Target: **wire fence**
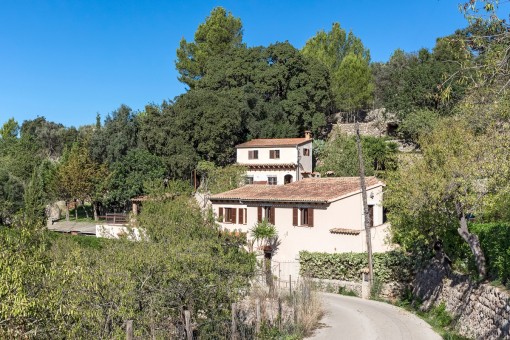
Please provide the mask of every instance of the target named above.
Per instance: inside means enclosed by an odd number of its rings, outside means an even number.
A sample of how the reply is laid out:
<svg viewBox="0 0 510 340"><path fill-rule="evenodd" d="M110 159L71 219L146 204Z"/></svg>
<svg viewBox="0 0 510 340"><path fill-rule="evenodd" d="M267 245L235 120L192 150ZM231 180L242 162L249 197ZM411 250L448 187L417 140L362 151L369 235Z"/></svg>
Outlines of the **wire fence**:
<svg viewBox="0 0 510 340"><path fill-rule="evenodd" d="M314 327L321 315L320 304L312 291L312 281L298 276L294 277L290 274L286 280L275 275L282 270L282 264L262 262L253 280L250 292L241 300L231 304L228 315L223 318L209 320L196 312L184 310L182 319L171 322L170 328L166 330L164 338L192 340L213 339L226 339L239 340L263 338L276 338L295 335L304 336ZM137 339L136 335L136 323L128 322L126 326L126 339L131 340Z"/></svg>

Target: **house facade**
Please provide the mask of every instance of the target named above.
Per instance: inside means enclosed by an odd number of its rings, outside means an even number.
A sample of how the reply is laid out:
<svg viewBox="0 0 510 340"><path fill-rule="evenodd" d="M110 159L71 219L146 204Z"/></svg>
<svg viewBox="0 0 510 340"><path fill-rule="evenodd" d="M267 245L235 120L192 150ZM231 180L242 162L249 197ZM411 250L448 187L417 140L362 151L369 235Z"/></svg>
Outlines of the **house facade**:
<svg viewBox="0 0 510 340"><path fill-rule="evenodd" d="M254 139L236 146L237 156L237 163L247 167L246 184L257 184L280 185L291 183L299 180L312 173L312 141L310 133L306 132L304 138L262 139Z"/></svg>
<svg viewBox="0 0 510 340"><path fill-rule="evenodd" d="M332 253L353 252L366 252L366 241L362 197L358 177L343 177L341 178L307 178L283 186L259 185L248 185L229 191L215 195L210 198L213 210L223 228L230 230L240 230L246 233L259 222L265 219L276 226L280 243L272 255L273 259L280 262L297 262L301 250ZM371 232L373 252L387 251L390 247L385 241L389 227L385 222L382 204L384 184L375 177L366 177L369 212L372 227Z"/></svg>

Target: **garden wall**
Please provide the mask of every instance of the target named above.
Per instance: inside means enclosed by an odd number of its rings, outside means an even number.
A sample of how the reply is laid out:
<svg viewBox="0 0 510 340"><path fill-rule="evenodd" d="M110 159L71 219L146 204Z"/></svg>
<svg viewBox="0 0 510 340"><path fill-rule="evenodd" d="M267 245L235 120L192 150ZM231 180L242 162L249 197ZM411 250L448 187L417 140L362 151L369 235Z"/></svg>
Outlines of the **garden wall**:
<svg viewBox="0 0 510 340"><path fill-rule="evenodd" d="M467 276L453 273L436 261L423 270L418 272L413 283L413 294L423 301L422 309L427 310L444 302L447 311L456 319L456 328L459 334L467 337L479 339L510 339L510 295L506 291L487 284L481 284L474 282Z"/></svg>

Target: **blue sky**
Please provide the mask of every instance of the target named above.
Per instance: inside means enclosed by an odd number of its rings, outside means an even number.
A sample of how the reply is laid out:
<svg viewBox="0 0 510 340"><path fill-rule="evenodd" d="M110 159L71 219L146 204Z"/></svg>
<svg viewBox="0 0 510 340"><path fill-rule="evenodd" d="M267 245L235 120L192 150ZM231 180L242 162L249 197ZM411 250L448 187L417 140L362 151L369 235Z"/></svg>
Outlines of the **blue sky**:
<svg viewBox="0 0 510 340"><path fill-rule="evenodd" d="M198 25L203 22L214 7L222 6L241 19L244 27L244 40L248 46L268 45L274 42L287 40L299 49L320 29L329 30L333 22L339 22L344 29L353 31L370 50L373 61L386 61L395 49L400 48L409 52L434 47L435 38L453 33L455 29L465 27L467 23L458 9L459 0L371 1L367 0L305 1L293 0L189 1L71 0L50 1L0 0L0 125L13 116L20 124L25 120L43 116L52 121L77 126L94 123L96 114L100 113L103 118L122 104L141 111L147 103L160 103L165 99L171 99L185 91L185 87L177 81L177 73L174 66L175 52L182 36L191 41Z"/></svg>

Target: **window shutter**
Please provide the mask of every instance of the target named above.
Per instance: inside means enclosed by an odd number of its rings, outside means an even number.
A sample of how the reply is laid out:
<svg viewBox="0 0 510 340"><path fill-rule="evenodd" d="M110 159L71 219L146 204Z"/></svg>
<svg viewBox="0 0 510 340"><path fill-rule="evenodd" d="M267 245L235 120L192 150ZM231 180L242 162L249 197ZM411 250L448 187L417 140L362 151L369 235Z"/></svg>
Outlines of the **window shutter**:
<svg viewBox="0 0 510 340"><path fill-rule="evenodd" d="M258 208L258 213L257 220L258 222L262 222L262 208L260 205Z"/></svg>
<svg viewBox="0 0 510 340"><path fill-rule="evenodd" d="M298 224L298 208L294 207L296 208L293 208L293 226L297 226Z"/></svg>
<svg viewBox="0 0 510 340"><path fill-rule="evenodd" d="M274 150L270 150L270 159L274 159L275 158L274 155Z"/></svg>
<svg viewBox="0 0 510 340"><path fill-rule="evenodd" d="M271 212L270 213L270 220L269 222L274 225L275 225L275 207L270 207Z"/></svg>
<svg viewBox="0 0 510 340"><path fill-rule="evenodd" d="M244 210L243 208L239 208L239 219L238 224L243 224L244 222L244 218L243 216Z"/></svg>
<svg viewBox="0 0 510 340"><path fill-rule="evenodd" d="M314 227L314 209L312 208L308 208L308 226L310 227Z"/></svg>
<svg viewBox="0 0 510 340"><path fill-rule="evenodd" d="M236 223L237 220L236 215L236 210L238 209L234 208L231 208L231 221L229 222L234 223Z"/></svg>
<svg viewBox="0 0 510 340"><path fill-rule="evenodd" d="M244 208L244 219L243 224L247 224L247 208Z"/></svg>
<svg viewBox="0 0 510 340"><path fill-rule="evenodd" d="M220 207L219 209L218 218L220 222L223 222L223 208Z"/></svg>

